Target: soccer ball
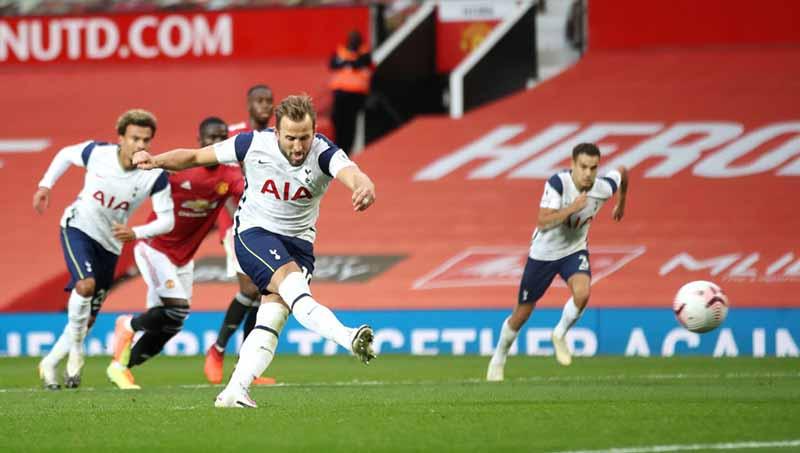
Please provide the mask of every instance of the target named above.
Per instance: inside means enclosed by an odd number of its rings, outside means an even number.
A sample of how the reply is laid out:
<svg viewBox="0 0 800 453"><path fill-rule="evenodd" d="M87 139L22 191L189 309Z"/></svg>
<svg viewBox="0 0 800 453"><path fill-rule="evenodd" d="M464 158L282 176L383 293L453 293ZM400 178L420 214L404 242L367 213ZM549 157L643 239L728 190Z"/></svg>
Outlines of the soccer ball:
<svg viewBox="0 0 800 453"><path fill-rule="evenodd" d="M719 286L711 282L705 281L693 281L682 286L675 297L673 308L676 318L680 324L690 331L700 333L711 331L720 325L725 319L727 315L729 304L728 298Z"/></svg>

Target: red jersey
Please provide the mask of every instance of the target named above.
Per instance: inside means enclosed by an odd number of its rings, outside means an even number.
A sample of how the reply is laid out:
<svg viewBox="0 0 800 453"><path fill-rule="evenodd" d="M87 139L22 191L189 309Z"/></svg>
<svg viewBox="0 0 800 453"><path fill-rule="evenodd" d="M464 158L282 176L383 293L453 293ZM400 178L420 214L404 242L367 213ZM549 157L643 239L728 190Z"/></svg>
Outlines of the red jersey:
<svg viewBox="0 0 800 453"><path fill-rule="evenodd" d="M233 220L230 214L224 209L219 215L217 221L217 226L220 242L224 241L226 233L229 228L233 226ZM229 126L229 137L232 137L238 134L252 131L247 122L243 121ZM233 201L238 205L239 199L241 197L241 193L235 197ZM237 169L240 173L241 176L241 170Z"/></svg>
<svg viewBox="0 0 800 453"><path fill-rule="evenodd" d="M226 212L224 205L229 197L240 198L245 188L241 170L235 166L219 165L214 167L197 167L170 174L169 179L174 205L175 225L172 232L146 240L149 245L167 255L174 265L182 266L188 263L192 258L207 234L213 226L220 212ZM150 213L150 219L155 219L155 213Z"/></svg>

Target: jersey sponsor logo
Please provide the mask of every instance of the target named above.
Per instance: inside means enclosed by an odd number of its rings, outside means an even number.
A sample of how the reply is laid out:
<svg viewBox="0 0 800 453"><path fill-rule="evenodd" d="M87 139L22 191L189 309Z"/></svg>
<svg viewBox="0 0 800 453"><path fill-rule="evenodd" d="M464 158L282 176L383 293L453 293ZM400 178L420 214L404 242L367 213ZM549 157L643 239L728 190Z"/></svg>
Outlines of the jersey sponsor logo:
<svg viewBox="0 0 800 453"><path fill-rule="evenodd" d="M686 251L682 251L671 258L660 267L659 276L700 272L723 282L793 283L800 282L800 257L790 250L780 254L776 253L762 254L758 252L747 252L737 251L714 256L693 254Z"/></svg>
<svg viewBox="0 0 800 453"><path fill-rule="evenodd" d="M108 208L114 210L123 210L128 211L130 208L130 202L122 200L118 200L113 196L108 197L103 191L98 190L93 194L93 198L99 202L103 207Z"/></svg>
<svg viewBox="0 0 800 453"><path fill-rule="evenodd" d="M546 179L569 165L572 149L580 142L602 142L601 151L610 156L601 163L605 170L623 165L629 168L644 167L644 178L668 178L686 170L694 177L714 179L742 177L767 173L777 176L800 176L800 162L797 158L800 129L800 121L789 121L770 123L748 130L738 122L685 122L667 124L660 122L601 122L582 124L578 122L556 123L542 130L531 133L524 124L500 124L473 141L438 158L417 171L413 180L438 180L454 174L461 175L466 179Z"/></svg>
<svg viewBox="0 0 800 453"><path fill-rule="evenodd" d="M178 214L179 216L188 217L204 217L208 216L210 212L214 211L220 204L216 201L211 201L204 199L196 199L194 200L188 200L181 203L181 209Z"/></svg>
<svg viewBox="0 0 800 453"><path fill-rule="evenodd" d="M286 181L282 186L282 191L279 191L279 186L271 179L267 179L263 185L261 191L262 194L272 194L277 200L294 201L305 198L311 199L313 196L307 188L301 186L294 190L292 190L290 183Z"/></svg>
<svg viewBox="0 0 800 453"><path fill-rule="evenodd" d="M518 286L527 260L528 247L478 247L469 248L442 263L436 268L414 282L413 289L422 290L426 289L489 286ZM591 247L589 261L583 254L580 266L580 270L588 270L591 264L593 271L592 284L613 273L645 252L646 246L608 246L606 247ZM567 287L562 280L556 278L551 286Z"/></svg>

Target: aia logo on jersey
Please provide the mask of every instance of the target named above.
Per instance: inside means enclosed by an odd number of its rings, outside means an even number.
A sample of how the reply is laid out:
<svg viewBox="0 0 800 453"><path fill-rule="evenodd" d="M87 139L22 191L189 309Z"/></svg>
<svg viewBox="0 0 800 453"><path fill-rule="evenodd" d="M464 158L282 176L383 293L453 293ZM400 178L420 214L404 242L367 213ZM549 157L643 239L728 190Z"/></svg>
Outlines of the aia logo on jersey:
<svg viewBox="0 0 800 453"><path fill-rule="evenodd" d="M301 186L292 192L289 181L284 183L281 192L275 182L271 179L267 179L262 187L261 192L263 194L270 193L278 200L293 201L305 198L311 199L312 195L307 188Z"/></svg>
<svg viewBox="0 0 800 453"><path fill-rule="evenodd" d="M104 207L115 210L119 209L127 211L131 208L128 201L118 201L113 195L106 201L106 196L103 191L98 190L93 194L93 198L99 202Z"/></svg>

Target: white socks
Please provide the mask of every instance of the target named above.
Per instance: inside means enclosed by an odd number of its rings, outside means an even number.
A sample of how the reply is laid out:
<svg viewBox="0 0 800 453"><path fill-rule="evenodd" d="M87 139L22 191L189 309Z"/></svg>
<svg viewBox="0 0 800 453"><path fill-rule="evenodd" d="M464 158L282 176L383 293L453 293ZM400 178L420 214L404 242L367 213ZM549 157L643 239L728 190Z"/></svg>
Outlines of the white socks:
<svg viewBox="0 0 800 453"><path fill-rule="evenodd" d="M84 364L84 340L88 332L88 326L84 324L80 337L80 342L71 342L68 360L66 366L67 375L73 377L79 375Z"/></svg>
<svg viewBox="0 0 800 453"><path fill-rule="evenodd" d="M512 329L508 323L510 317L505 319L502 325L500 334L497 346L491 360L491 363L496 364L504 364L506 360L509 351L519 332Z"/></svg>
<svg viewBox="0 0 800 453"><path fill-rule="evenodd" d="M569 330L581 316L582 312L574 303L573 298L570 298L565 305L563 309L561 319L553 331L553 335L559 338L563 338Z"/></svg>
<svg viewBox="0 0 800 453"><path fill-rule="evenodd" d="M66 325L64 329L54 345L53 346L50 351L42 360L43 363L54 367L70 352L71 343L70 326Z"/></svg>
<svg viewBox="0 0 800 453"><path fill-rule="evenodd" d="M253 380L264 372L273 359L278 341L278 336L282 330L288 317L289 310L282 304L276 303L266 303L261 305L258 312L256 326L246 338L240 349L240 357L229 383L228 387L238 391L247 391Z"/></svg>
<svg viewBox="0 0 800 453"><path fill-rule="evenodd" d="M68 303L68 320L64 330L56 342L51 350L43 360L55 367L68 353L71 356L68 365L68 371L74 371L73 375L78 373L83 363L83 341L87 332L88 321L90 313L91 297L85 297L81 296L73 289L70 295Z"/></svg>
<svg viewBox="0 0 800 453"><path fill-rule="evenodd" d="M325 338L338 344L348 351L352 350L351 341L353 330L344 326L338 319L331 310L315 301L311 296L308 284L301 272L292 272L284 279L279 288L279 293L283 299L292 309L292 313L302 326L321 335Z"/></svg>

